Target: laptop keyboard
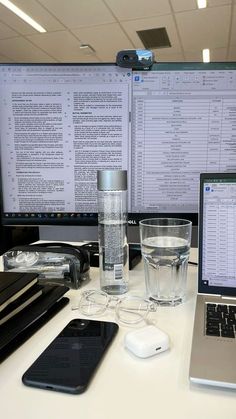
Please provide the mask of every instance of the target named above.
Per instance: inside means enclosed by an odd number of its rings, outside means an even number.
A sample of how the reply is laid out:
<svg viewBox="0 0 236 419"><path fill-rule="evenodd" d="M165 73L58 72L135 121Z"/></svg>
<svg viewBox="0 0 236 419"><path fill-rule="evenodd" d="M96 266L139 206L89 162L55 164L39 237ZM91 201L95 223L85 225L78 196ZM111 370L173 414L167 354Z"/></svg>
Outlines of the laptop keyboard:
<svg viewBox="0 0 236 419"><path fill-rule="evenodd" d="M235 318L236 310L236 305L229 305L208 303L206 305L206 335L210 336L214 336L228 338L235 338L236 328L236 316Z"/></svg>

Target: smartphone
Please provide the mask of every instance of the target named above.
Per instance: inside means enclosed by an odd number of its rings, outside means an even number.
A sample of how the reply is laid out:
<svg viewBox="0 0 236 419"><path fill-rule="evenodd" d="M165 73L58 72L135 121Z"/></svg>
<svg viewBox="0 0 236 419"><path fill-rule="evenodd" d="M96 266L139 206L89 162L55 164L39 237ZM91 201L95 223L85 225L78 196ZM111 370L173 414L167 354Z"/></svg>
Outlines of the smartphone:
<svg viewBox="0 0 236 419"><path fill-rule="evenodd" d="M103 356L114 338L119 328L116 323L110 322L80 319L75 319L70 322L35 361L23 375L22 380L25 385L50 390L58 391L73 394L79 394L84 392L88 386L95 371L101 361Z"/></svg>

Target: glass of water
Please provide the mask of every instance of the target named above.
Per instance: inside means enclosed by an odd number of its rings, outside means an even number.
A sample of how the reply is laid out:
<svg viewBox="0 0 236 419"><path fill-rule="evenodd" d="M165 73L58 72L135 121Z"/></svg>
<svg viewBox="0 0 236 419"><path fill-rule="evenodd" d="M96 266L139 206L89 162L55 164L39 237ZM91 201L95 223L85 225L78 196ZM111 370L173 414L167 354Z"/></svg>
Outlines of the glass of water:
<svg viewBox="0 0 236 419"><path fill-rule="evenodd" d="M184 301L186 297L186 289L187 271L191 240L192 222L184 219L170 218L153 218L140 221L140 234L142 255L144 263L145 279L147 295L150 299L155 301L161 305L174 306Z"/></svg>

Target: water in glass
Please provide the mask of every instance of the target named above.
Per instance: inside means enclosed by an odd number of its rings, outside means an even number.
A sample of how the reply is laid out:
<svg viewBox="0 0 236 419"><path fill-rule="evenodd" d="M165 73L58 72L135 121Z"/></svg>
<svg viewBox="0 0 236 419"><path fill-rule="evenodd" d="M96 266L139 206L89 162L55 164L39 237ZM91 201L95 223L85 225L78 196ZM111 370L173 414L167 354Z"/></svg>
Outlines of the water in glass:
<svg viewBox="0 0 236 419"><path fill-rule="evenodd" d="M190 246L189 241L183 238L167 236L160 236L156 237L148 237L142 241L142 252L144 260L146 285L147 291L150 298L163 304L172 304L174 305L184 300L185 294L187 270L188 258L189 260Z"/></svg>

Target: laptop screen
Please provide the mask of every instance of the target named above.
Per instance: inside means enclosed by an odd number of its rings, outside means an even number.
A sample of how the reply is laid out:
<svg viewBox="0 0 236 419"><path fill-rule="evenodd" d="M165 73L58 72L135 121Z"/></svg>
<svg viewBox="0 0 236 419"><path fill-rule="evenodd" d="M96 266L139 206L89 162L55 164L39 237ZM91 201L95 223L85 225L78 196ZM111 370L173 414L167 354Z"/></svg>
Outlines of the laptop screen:
<svg viewBox="0 0 236 419"><path fill-rule="evenodd" d="M200 185L200 203L199 226L199 292L228 295L236 295L236 173L208 174L201 174Z"/></svg>

